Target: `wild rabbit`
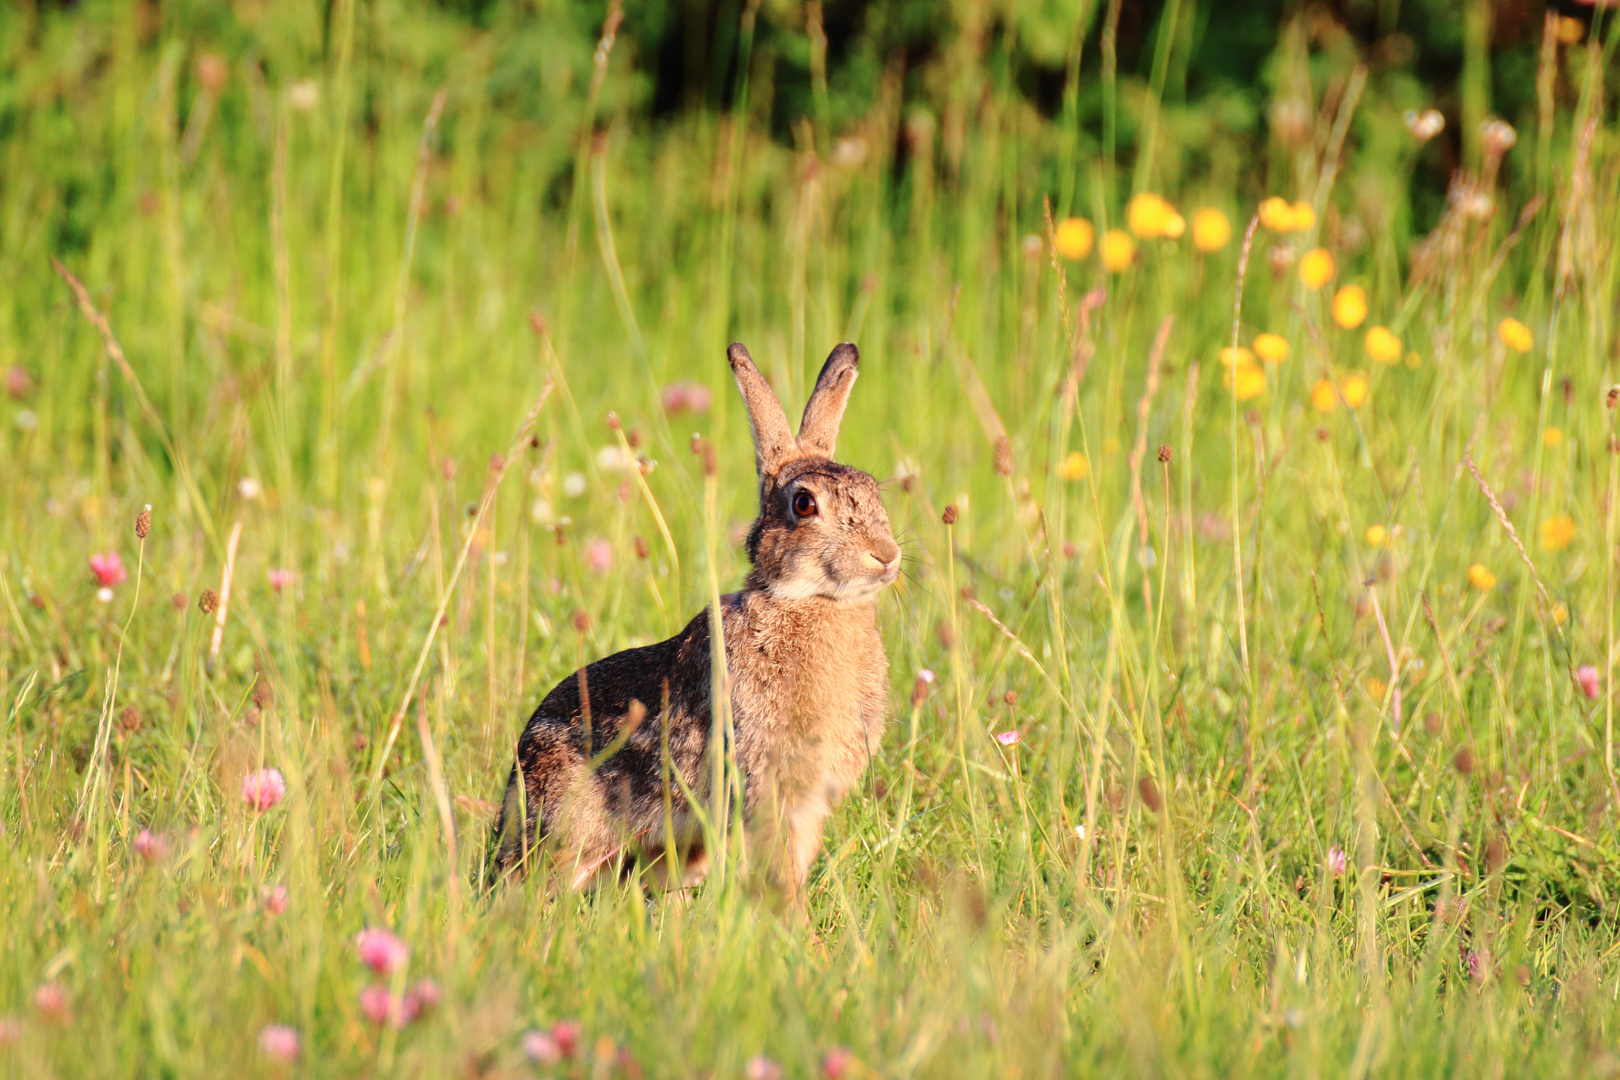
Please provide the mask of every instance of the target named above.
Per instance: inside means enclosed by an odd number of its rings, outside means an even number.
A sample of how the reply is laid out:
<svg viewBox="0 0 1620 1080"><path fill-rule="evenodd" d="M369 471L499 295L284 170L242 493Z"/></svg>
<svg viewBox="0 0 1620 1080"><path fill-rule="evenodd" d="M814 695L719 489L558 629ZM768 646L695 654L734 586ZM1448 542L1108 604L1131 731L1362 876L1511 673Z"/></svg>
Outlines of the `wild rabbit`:
<svg viewBox="0 0 1620 1080"><path fill-rule="evenodd" d="M780 404L742 344L733 343L727 355L751 420L761 507L745 542L752 569L740 591L721 597L723 639L745 822L783 887L797 895L820 844L824 819L859 776L880 742L888 704L888 663L876 621L876 595L899 575L901 553L872 476L832 460L839 428L857 373L858 350L847 342L834 348L820 373L795 439ZM693 802L706 809L712 804L710 612L703 611L672 639L599 659L562 681L545 697L520 735L497 827L496 873L522 869L540 838L552 838L549 857L576 889L639 858L668 885L677 885L667 856L676 855L683 886L703 880L709 864Z"/></svg>

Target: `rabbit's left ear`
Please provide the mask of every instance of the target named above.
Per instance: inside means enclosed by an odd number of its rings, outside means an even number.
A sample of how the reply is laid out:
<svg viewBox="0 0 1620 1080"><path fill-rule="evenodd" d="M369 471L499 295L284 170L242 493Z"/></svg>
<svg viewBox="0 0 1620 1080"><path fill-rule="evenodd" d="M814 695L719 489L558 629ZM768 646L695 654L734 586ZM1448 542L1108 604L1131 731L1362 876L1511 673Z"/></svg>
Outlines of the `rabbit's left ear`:
<svg viewBox="0 0 1620 1080"><path fill-rule="evenodd" d="M825 363L807 403L797 438L798 447L801 453L833 458L841 420L858 373L859 350L852 343L841 343L834 348Z"/></svg>
<svg viewBox="0 0 1620 1080"><path fill-rule="evenodd" d="M773 391L755 366L747 349L738 341L728 347L728 357L735 379L746 405L755 444L757 474L761 482L778 470L783 463L795 454L794 439L785 414Z"/></svg>

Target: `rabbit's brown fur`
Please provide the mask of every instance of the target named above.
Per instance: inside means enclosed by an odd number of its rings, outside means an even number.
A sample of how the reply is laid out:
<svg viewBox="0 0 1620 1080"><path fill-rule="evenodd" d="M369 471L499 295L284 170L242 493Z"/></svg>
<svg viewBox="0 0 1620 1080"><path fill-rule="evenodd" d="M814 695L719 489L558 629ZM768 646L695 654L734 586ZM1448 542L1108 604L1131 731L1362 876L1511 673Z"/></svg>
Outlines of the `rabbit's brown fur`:
<svg viewBox="0 0 1620 1080"><path fill-rule="evenodd" d="M872 476L832 461L838 427L858 370L854 345L837 346L821 372L796 439L771 391L739 343L728 354L753 427L761 507L746 544L753 567L741 591L722 597L721 611L737 763L744 780L744 811L750 832L787 887L799 888L820 845L824 818L862 771L881 739L888 702L888 666L875 616L876 595L898 574L900 554ZM546 696L520 736L502 808L495 864L498 873L520 868L537 839L553 837L552 857L577 887L630 858L643 858L668 880L663 858L672 845L681 861L683 884L701 880L707 867L700 830L687 793L706 809L711 802L711 645L707 610L668 641L608 656L564 680Z"/></svg>

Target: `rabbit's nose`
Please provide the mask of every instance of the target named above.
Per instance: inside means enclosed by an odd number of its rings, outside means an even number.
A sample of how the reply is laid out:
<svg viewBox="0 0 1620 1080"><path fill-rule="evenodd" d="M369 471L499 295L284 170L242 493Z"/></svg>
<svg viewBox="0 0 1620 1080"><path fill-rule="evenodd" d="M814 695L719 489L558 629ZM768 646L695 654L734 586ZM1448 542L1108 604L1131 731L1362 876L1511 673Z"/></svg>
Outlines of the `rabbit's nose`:
<svg viewBox="0 0 1620 1080"><path fill-rule="evenodd" d="M870 552L871 556L881 564L883 569L889 568L900 556L900 546L893 540L886 537L875 542Z"/></svg>

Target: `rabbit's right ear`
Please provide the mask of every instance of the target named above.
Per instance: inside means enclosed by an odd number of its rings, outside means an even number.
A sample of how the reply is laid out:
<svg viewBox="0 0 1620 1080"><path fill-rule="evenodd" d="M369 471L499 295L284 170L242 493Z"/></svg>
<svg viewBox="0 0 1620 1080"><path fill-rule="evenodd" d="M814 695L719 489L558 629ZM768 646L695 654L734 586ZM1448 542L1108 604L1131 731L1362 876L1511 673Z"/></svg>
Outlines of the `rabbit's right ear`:
<svg viewBox="0 0 1620 1080"><path fill-rule="evenodd" d="M795 454L796 443L781 405L768 384L755 366L747 349L738 341L728 347L728 358L748 412L755 446L757 474L761 480L775 472L782 462Z"/></svg>

